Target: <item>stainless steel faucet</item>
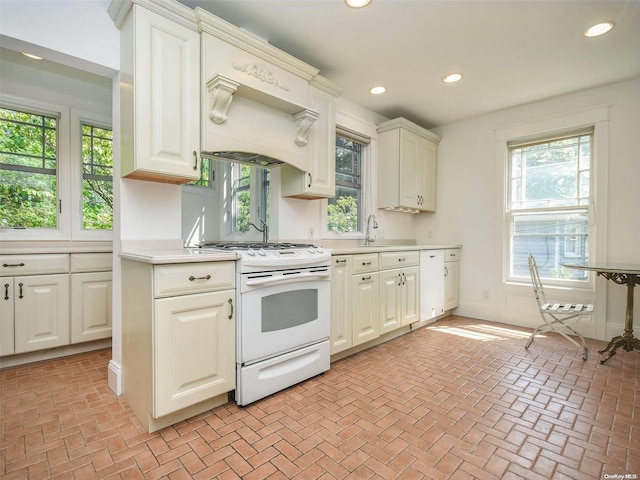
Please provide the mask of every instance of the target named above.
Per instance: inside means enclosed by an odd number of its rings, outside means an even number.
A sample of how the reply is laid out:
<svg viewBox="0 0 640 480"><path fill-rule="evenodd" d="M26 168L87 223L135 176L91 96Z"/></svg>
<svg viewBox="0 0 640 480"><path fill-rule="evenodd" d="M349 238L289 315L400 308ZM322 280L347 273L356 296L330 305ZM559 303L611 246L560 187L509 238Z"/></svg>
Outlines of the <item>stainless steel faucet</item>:
<svg viewBox="0 0 640 480"><path fill-rule="evenodd" d="M257 227L255 224L250 222L249 225L255 228L257 231L262 233L263 241L263 243L268 243L268 226L266 222L261 219L259 219L260 223L262 224L262 228Z"/></svg>
<svg viewBox="0 0 640 480"><path fill-rule="evenodd" d="M373 220L373 228L376 229L378 228L378 224L376 220L376 218L374 214L370 214L367 220L366 230L365 241L365 245L369 245L371 243L375 241L375 239L371 238L370 233L370 228L371 220Z"/></svg>

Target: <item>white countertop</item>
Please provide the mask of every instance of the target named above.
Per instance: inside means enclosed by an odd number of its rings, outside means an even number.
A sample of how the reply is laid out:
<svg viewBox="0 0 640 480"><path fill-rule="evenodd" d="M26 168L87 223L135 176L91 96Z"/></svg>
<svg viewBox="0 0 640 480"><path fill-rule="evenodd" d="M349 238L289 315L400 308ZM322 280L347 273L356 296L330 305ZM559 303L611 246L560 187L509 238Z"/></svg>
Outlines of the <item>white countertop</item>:
<svg viewBox="0 0 640 480"><path fill-rule="evenodd" d="M377 245L374 243L367 246L362 245L344 246L332 246L331 251L332 255L347 255L352 254L375 253L385 252L404 251L437 250L460 248L463 246L459 244L431 244L427 245L423 244L419 245Z"/></svg>
<svg viewBox="0 0 640 480"><path fill-rule="evenodd" d="M214 252L197 248L170 248L166 249L146 249L122 251L118 254L122 258L152 264L166 264L187 263L220 261L234 261L238 258L236 252Z"/></svg>
<svg viewBox="0 0 640 480"><path fill-rule="evenodd" d="M37 254L60 253L95 253L112 252L112 241L29 241L6 241L0 242L0 254Z"/></svg>

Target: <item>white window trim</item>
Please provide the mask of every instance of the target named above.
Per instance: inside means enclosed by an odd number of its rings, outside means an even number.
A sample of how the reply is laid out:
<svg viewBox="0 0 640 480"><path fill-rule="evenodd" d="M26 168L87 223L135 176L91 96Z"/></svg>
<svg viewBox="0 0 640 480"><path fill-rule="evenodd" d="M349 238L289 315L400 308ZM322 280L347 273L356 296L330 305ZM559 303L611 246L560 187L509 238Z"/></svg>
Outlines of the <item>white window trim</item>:
<svg viewBox="0 0 640 480"><path fill-rule="evenodd" d="M62 212L58 211L58 229L18 229L0 230L0 241L41 240L46 241L50 240L55 241L65 240L108 241L113 240L113 230L99 230L91 231L82 229L82 164L81 141L81 122L85 121L94 125L112 129L111 120L106 116L71 108L65 106L47 103L10 95L0 94L0 102L3 107L12 109L32 111L39 114L54 116L58 118L58 156L57 160L58 202L62 201Z"/></svg>
<svg viewBox="0 0 640 480"><path fill-rule="evenodd" d="M82 224L83 220L82 215L82 185L83 181L82 168L82 123L90 124L94 126L111 130L112 126L109 118L104 116L79 110L71 109L71 128L70 130L71 138L72 152L77 148L77 154L72 155L72 159L71 194L71 203L70 208L76 210L78 215L71 215L71 221L72 227L71 234L73 240L89 240L87 241L109 240L113 240L113 230L86 230L82 228ZM115 216L115 208L113 211Z"/></svg>
<svg viewBox="0 0 640 480"><path fill-rule="evenodd" d="M502 270L502 282L507 285L526 285L522 283L511 281L509 277L510 218L507 209L508 205L509 181L507 176L509 165L509 154L508 141L525 141L529 138L551 136L555 132L590 126L594 126L591 165L592 190L590 195L591 201L589 207L589 257L591 262L606 261L607 201L608 127L608 104L559 115L542 118L520 124L498 128L496 132L499 187L503 193L499 216L503 218L503 231L501 248ZM595 287L594 275L590 275L590 279L585 286L583 281L578 289L594 291ZM526 287L531 288L527 282Z"/></svg>
<svg viewBox="0 0 640 480"><path fill-rule="evenodd" d="M264 235L251 226L247 232L231 232L231 219L232 217L230 192L231 162L224 162L223 175L223 179L217 179L222 187L219 189L220 195L219 200L223 214L220 219L221 241L240 241L261 242ZM261 195L256 176L252 175L250 181L250 198L256 198ZM260 226L258 211L252 201L250 212L250 221L256 225Z"/></svg>
<svg viewBox="0 0 640 480"><path fill-rule="evenodd" d="M14 229L0 230L0 241L35 240L71 240L71 173L70 169L71 163L70 128L70 109L64 106L46 103L9 95L0 94L0 103L3 107L18 110L25 110L40 114L58 117L58 143L57 162L58 202L62 201L62 213L58 207L58 222L57 229Z"/></svg>
<svg viewBox="0 0 640 480"><path fill-rule="evenodd" d="M328 200L324 198L321 202L322 206L321 211L321 239L334 240L340 239L349 240L364 240L367 220L370 215L375 213L373 205L375 204L373 197L376 159L375 150L375 142L377 138L376 126L368 122L353 116L338 111L336 114L336 123L337 127L352 131L357 134L370 138L370 143L364 146L362 155L361 174L361 189L362 215L361 230L353 232L342 232L329 231L327 228L327 214Z"/></svg>

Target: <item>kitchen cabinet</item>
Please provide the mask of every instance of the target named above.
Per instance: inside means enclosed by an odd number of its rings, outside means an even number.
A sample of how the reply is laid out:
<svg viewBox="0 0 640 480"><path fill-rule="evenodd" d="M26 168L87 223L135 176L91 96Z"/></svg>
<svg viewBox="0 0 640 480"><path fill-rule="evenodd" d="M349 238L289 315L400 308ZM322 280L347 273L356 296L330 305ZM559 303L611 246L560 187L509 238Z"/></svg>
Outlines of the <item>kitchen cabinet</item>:
<svg viewBox="0 0 640 480"><path fill-rule="evenodd" d="M235 263L227 261L154 265L124 258L123 263L123 364L124 394L132 409L149 432L155 431L226 402L228 392L235 389Z"/></svg>
<svg viewBox="0 0 640 480"><path fill-rule="evenodd" d="M444 310L447 311L459 306L459 264L460 249L446 249L444 252Z"/></svg>
<svg viewBox="0 0 640 480"><path fill-rule="evenodd" d="M70 277L71 285L71 343L78 343L108 338L112 336L112 253L72 253L70 257L71 273Z"/></svg>
<svg viewBox="0 0 640 480"><path fill-rule="evenodd" d="M419 284L419 251L403 251L401 252L388 252L380 253L380 334L386 333L419 320L419 301L420 297Z"/></svg>
<svg viewBox="0 0 640 480"><path fill-rule="evenodd" d="M352 271L353 257L349 255L332 256L331 285L331 332L330 336L331 350L331 354L335 354L353 346L352 299L351 285L352 281Z"/></svg>
<svg viewBox="0 0 640 480"><path fill-rule="evenodd" d="M0 255L0 272L3 291L0 327L0 355L6 355L23 353L66 345L70 343L69 328L69 256L65 254L44 254L40 255Z"/></svg>
<svg viewBox="0 0 640 480"><path fill-rule="evenodd" d="M420 321L431 321L445 312L444 297L444 250L428 250L420 252Z"/></svg>
<svg viewBox="0 0 640 480"><path fill-rule="evenodd" d="M379 303L379 288L378 253L357 255L353 256L353 271L351 288L352 294L352 311L353 347L374 339L380 335Z"/></svg>
<svg viewBox="0 0 640 480"><path fill-rule="evenodd" d="M378 208L416 213L421 212L436 212L437 148L440 141L440 137L403 118L398 118L378 125L378 178L386 181L378 181Z"/></svg>
<svg viewBox="0 0 640 480"><path fill-rule="evenodd" d="M285 163L281 168L282 196L306 199L333 198L335 194L335 161L336 97L340 91L326 79L322 84L323 88L312 85L310 86L311 108L319 113L319 117L315 122L309 134L310 157L308 170L301 170Z"/></svg>
<svg viewBox="0 0 640 480"><path fill-rule="evenodd" d="M152 11L139 5L128 2L113 2L110 12L121 32L121 105L121 175L127 178L181 184L198 179L200 174L200 37L197 30L193 11L176 3L170 11L165 11L161 4L145 4L158 11ZM116 8L127 9L125 15Z"/></svg>

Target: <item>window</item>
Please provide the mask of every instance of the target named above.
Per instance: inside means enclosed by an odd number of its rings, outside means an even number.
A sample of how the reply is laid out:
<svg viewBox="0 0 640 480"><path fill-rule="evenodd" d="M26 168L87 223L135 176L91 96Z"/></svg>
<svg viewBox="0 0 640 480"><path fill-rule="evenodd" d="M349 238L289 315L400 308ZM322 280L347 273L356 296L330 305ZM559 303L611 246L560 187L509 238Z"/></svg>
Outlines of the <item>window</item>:
<svg viewBox="0 0 640 480"><path fill-rule="evenodd" d="M510 226L509 279L530 278L527 260L530 253L536 257L541 277L559 283L566 280L586 281L588 273L564 268L562 263L588 262L589 242L589 210L591 202L591 181L593 128L562 135L557 135L534 141L508 143L509 167L509 188L507 211Z"/></svg>
<svg viewBox="0 0 640 480"><path fill-rule="evenodd" d="M213 160L209 158L201 157L200 168L200 178L193 182L189 183L189 185L192 185L204 187L213 188L214 184L215 177L214 166Z"/></svg>
<svg viewBox="0 0 640 480"><path fill-rule="evenodd" d="M1 217L2 226L16 228L58 229L59 198L58 191L58 117L7 108L0 108L0 199L2 204Z"/></svg>
<svg viewBox="0 0 640 480"><path fill-rule="evenodd" d="M328 200L327 211L327 230L332 233L357 232L362 230L362 160L364 144L339 134L336 137L336 193L334 197Z"/></svg>
<svg viewBox="0 0 640 480"><path fill-rule="evenodd" d="M2 94L0 100L0 240L108 240L112 239L113 219L113 138L109 117L97 113L81 111L76 109Z"/></svg>
<svg viewBox="0 0 640 480"><path fill-rule="evenodd" d="M86 230L113 230L113 139L112 130L85 123L81 125L82 135L82 228Z"/></svg>
<svg viewBox="0 0 640 480"><path fill-rule="evenodd" d="M227 189L229 193L230 221L228 230L230 234L250 232L250 222L262 228L259 221L268 223L269 201L269 170L245 164L231 162L227 164Z"/></svg>

